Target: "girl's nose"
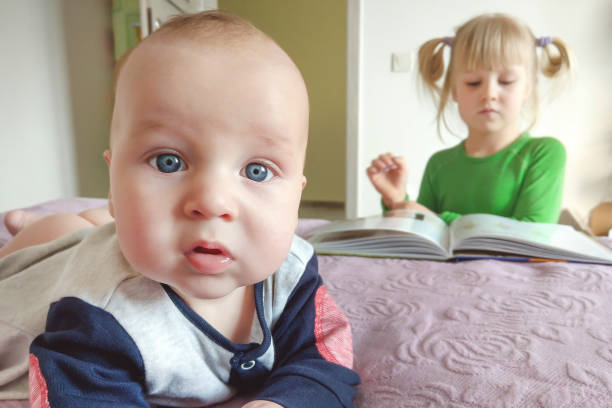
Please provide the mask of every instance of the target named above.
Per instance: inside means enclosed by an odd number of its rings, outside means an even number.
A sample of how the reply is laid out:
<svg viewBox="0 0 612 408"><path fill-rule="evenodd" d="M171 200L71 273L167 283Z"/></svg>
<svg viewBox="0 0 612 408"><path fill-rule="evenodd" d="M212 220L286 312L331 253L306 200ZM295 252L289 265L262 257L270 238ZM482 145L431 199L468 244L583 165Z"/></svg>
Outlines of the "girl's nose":
<svg viewBox="0 0 612 408"><path fill-rule="evenodd" d="M213 177L206 177L195 182L190 186L184 206L184 212L187 217L195 219L209 219L220 218L227 221L232 221L238 216L238 210L234 192L229 183L223 180Z"/></svg>
<svg viewBox="0 0 612 408"><path fill-rule="evenodd" d="M489 79L489 80L484 81L483 92L483 99L488 100L496 100L498 96L498 90L497 83L493 80Z"/></svg>

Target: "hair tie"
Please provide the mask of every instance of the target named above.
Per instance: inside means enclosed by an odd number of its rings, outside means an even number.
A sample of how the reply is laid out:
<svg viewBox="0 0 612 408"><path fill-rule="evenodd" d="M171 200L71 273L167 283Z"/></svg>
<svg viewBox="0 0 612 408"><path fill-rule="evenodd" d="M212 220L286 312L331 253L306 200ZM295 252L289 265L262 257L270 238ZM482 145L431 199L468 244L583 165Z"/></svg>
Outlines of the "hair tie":
<svg viewBox="0 0 612 408"><path fill-rule="evenodd" d="M449 46L452 46L454 39L454 37L443 37L442 40L443 43Z"/></svg>
<svg viewBox="0 0 612 408"><path fill-rule="evenodd" d="M536 40L536 45L540 47L544 47L552 43L552 38L548 36L544 36L546 37L541 37Z"/></svg>

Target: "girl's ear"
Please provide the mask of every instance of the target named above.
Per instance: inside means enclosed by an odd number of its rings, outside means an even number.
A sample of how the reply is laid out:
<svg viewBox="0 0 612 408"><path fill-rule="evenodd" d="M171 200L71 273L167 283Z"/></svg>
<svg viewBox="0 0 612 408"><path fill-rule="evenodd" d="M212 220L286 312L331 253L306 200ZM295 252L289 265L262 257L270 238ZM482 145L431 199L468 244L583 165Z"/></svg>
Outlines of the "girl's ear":
<svg viewBox="0 0 612 408"><path fill-rule="evenodd" d="M529 66L525 66L523 71L525 76L525 86L523 98L523 102L526 102L531 96L534 89L534 86L536 86L536 81L535 76L539 73L535 72L530 73Z"/></svg>
<svg viewBox="0 0 612 408"><path fill-rule="evenodd" d="M533 81L527 81L525 89L524 97L524 101L527 101L531 96L531 94L533 90Z"/></svg>
<svg viewBox="0 0 612 408"><path fill-rule="evenodd" d="M449 78L448 78L450 82L450 93L452 97L453 101L457 102L457 93L456 76L454 76ZM446 75L450 75L450 72L447 72Z"/></svg>

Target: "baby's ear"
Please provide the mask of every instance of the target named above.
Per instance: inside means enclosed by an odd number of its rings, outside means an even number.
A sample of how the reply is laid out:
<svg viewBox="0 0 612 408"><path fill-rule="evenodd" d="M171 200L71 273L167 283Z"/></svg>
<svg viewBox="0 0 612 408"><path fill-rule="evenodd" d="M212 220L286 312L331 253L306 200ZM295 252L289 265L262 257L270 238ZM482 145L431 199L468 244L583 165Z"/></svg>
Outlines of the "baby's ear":
<svg viewBox="0 0 612 408"><path fill-rule="evenodd" d="M111 157L112 154L110 150L108 149L103 152L103 155L104 159L107 163L107 165L110 165Z"/></svg>
<svg viewBox="0 0 612 408"><path fill-rule="evenodd" d="M303 190L307 183L307 180L305 176L302 176L302 180L301 184L302 190Z"/></svg>
<svg viewBox="0 0 612 408"><path fill-rule="evenodd" d="M108 197L108 210L112 217L114 217L114 208L112 200L112 195L110 191L109 190ZM108 149L103 152L104 161L105 160L108 166L110 166L112 152Z"/></svg>
<svg viewBox="0 0 612 408"><path fill-rule="evenodd" d="M110 214L114 219L114 208L112 200L112 195L110 191L109 190L108 199L108 209Z"/></svg>

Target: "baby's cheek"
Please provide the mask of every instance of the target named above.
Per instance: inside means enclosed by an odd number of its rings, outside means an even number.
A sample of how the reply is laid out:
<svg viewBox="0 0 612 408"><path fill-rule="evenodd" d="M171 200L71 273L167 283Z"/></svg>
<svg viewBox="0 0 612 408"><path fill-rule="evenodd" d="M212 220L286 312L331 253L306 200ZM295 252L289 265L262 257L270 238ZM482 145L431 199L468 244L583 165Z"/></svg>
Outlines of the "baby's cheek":
<svg viewBox="0 0 612 408"><path fill-rule="evenodd" d="M287 256L290 250L293 239L295 228L291 223L284 224L286 225L279 226L276 236L270 240L269 250L267 251L269 255L269 262L276 264L275 270L277 269Z"/></svg>
<svg viewBox="0 0 612 408"><path fill-rule="evenodd" d="M244 235L244 239L249 241L244 243L248 249L249 254L248 259L258 265L255 272L259 279L264 279L277 270L286 257L290 249L293 237L294 228L291 219L276 211L272 217L264 217L253 215L251 219L250 231Z"/></svg>
<svg viewBox="0 0 612 408"><path fill-rule="evenodd" d="M147 270L149 270L157 264L160 257L164 256L164 247L165 249L164 238L168 236L161 230L153 227L157 222L142 220L139 216L135 214L128 219L121 219L118 228L118 236L121 249L124 255L133 268L142 273Z"/></svg>
<svg viewBox="0 0 612 408"><path fill-rule="evenodd" d="M132 267L139 271L147 269L149 264L155 260L151 258L150 246L147 240L141 238L147 233L141 232L143 234L137 234L132 231L128 231L126 234L120 233L119 236L119 241L121 249L125 257Z"/></svg>

